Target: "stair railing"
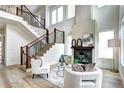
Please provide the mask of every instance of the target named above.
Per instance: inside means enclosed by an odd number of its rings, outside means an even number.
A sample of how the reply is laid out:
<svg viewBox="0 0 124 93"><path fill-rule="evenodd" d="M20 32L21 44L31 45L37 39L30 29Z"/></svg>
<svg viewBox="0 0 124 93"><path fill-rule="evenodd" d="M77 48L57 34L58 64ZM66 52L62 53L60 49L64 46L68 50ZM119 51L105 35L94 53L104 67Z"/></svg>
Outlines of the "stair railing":
<svg viewBox="0 0 124 93"><path fill-rule="evenodd" d="M30 25L37 27L45 29L45 19L44 19L41 17L34 15L25 5L21 5L21 8L17 7L16 11L16 15L23 17L25 21L26 20Z"/></svg>
<svg viewBox="0 0 124 93"><path fill-rule="evenodd" d="M45 45L49 44L60 43L64 43L65 41L65 35L64 31L59 30L55 28L54 27L54 31L49 34L48 32L50 31L47 31L47 33L31 42L23 47L21 45L20 52L21 57L20 55L21 59L20 57L21 60L21 63L19 64L24 65L26 65L26 68L30 68L31 67L30 60L31 62L31 58L38 56L42 56L40 54L41 51L39 51L43 49Z"/></svg>
<svg viewBox="0 0 124 93"><path fill-rule="evenodd" d="M14 5L0 5L0 10L7 12L11 14L18 15L16 16L21 16L24 20L28 22L28 24L32 25L33 26L41 28L46 30L46 34L48 34L47 30L45 26L46 24L45 23L45 19L44 19L41 17L34 15L25 5L21 5L19 8L19 6L17 7Z"/></svg>
<svg viewBox="0 0 124 93"><path fill-rule="evenodd" d="M16 6L14 5L0 5L0 10L10 13L15 15L16 13Z"/></svg>
<svg viewBox="0 0 124 93"><path fill-rule="evenodd" d="M28 22L28 24L32 25L33 26L45 29L45 24L46 26L45 22L45 19L36 15L33 14L25 5L21 5L21 7L20 8L15 6L16 5L0 5L0 10L7 12L11 14L12 14L23 17L24 20Z"/></svg>

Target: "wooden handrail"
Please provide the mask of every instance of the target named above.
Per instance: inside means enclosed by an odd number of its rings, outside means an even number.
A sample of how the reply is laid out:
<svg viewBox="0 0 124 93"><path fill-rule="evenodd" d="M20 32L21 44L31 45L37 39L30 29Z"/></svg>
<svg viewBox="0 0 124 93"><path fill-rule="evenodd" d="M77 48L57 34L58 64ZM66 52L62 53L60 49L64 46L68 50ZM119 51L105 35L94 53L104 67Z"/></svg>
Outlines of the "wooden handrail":
<svg viewBox="0 0 124 93"><path fill-rule="evenodd" d="M54 43L56 43L56 31L58 31L62 33L63 33L63 43L65 43L65 32L61 30L54 28L54 32L55 34L54 39Z"/></svg>
<svg viewBox="0 0 124 93"><path fill-rule="evenodd" d="M44 35L43 35L40 37L34 40L23 47L23 48L30 45L31 44L38 40L46 35L45 33Z"/></svg>
<svg viewBox="0 0 124 93"><path fill-rule="evenodd" d="M47 35L45 34L40 37L34 40L23 47L22 48L26 47L27 46L28 46L33 43L38 43L35 41L42 40L41 38L45 38ZM48 33L48 38L51 34L56 33L56 31L63 32L64 34L64 31L59 30L55 28L54 27L54 31L49 34ZM47 28L47 30L48 30L48 29Z"/></svg>
<svg viewBox="0 0 124 93"><path fill-rule="evenodd" d="M53 32L49 33L48 32L49 32L47 28L48 33L47 31L47 33L42 36L27 44L26 46L22 47L21 48L21 65L23 65L23 53L25 55L26 59L26 68L30 67L29 66L30 57L31 59L32 57L28 54L30 53L28 53L30 48L33 46L35 46L36 43L36 50L33 51L36 51L32 54L36 56L37 54L35 53L39 52L37 50L37 44L40 43L41 43L42 46L42 40L46 38L46 43L44 44L49 44L49 35L50 37L53 33L54 39L53 38L54 42L52 43L56 43L57 37L57 32L56 34L57 31L63 33L63 40L62 41L64 42L59 41L62 43L66 42L65 41L64 37L65 38L64 34L65 36L65 32L57 29L55 28ZM26 53L22 52L24 51L23 48L25 48ZM43 47L41 46L38 48L40 49ZM48 39L48 40L47 41L47 39Z"/></svg>
<svg viewBox="0 0 124 93"><path fill-rule="evenodd" d="M34 40L23 47L24 48L27 46L31 47L32 46L36 43L40 40L42 40L47 37L47 35L45 34L40 37ZM56 32L54 31L49 34L48 35L48 37L54 33ZM29 46L30 44L31 46ZM61 30L61 32L62 32L62 31ZM34 43L34 44L33 45L33 43Z"/></svg>
<svg viewBox="0 0 124 93"><path fill-rule="evenodd" d="M40 41L37 41L37 42L29 46L29 48L36 44L36 43ZM39 39L42 40L46 38L46 37L41 38L43 39Z"/></svg>
<svg viewBox="0 0 124 93"><path fill-rule="evenodd" d="M65 32L56 28L53 29L60 32Z"/></svg>
<svg viewBox="0 0 124 93"><path fill-rule="evenodd" d="M54 31L50 33L49 36L54 33Z"/></svg>
<svg viewBox="0 0 124 93"><path fill-rule="evenodd" d="M53 34L54 34L54 30L53 32L51 32L48 36L48 37ZM46 38L47 36L45 37L44 37L41 39L39 40L42 40ZM29 48L33 46L34 44L35 46L35 43L30 46L29 47ZM38 42L37 40L36 44ZM48 44L48 43L47 42L47 44Z"/></svg>

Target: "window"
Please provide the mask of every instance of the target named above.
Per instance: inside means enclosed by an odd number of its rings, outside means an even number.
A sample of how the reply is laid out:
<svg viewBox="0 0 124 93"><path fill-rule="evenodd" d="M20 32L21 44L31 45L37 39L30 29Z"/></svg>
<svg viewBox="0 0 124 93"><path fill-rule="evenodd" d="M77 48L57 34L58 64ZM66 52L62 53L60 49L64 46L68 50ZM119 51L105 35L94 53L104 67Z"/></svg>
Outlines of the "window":
<svg viewBox="0 0 124 93"><path fill-rule="evenodd" d="M68 18L67 16L68 19L74 17L75 15L75 5L68 5L68 12L67 10L68 14Z"/></svg>
<svg viewBox="0 0 124 93"><path fill-rule="evenodd" d="M59 22L63 21L63 14L64 16L63 11L63 6L59 6L61 7L55 7L54 10L51 11L51 24L55 24Z"/></svg>
<svg viewBox="0 0 124 93"><path fill-rule="evenodd" d="M105 32L99 32L99 58L113 58L113 47L109 47L108 45L108 41L111 39L114 39L114 31L107 31Z"/></svg>
<svg viewBox="0 0 124 93"><path fill-rule="evenodd" d="M57 22L59 22L63 21L63 6L62 6L58 8L58 17L56 18L58 18Z"/></svg>
<svg viewBox="0 0 124 93"><path fill-rule="evenodd" d="M55 10L53 11L52 12L52 24L55 24L57 22L56 17L57 19L56 15L56 12L58 11Z"/></svg>
<svg viewBox="0 0 124 93"><path fill-rule="evenodd" d="M50 25L52 25L63 21L67 19L71 18L75 16L75 5L69 5L67 6L61 5L57 6L51 6L50 9Z"/></svg>

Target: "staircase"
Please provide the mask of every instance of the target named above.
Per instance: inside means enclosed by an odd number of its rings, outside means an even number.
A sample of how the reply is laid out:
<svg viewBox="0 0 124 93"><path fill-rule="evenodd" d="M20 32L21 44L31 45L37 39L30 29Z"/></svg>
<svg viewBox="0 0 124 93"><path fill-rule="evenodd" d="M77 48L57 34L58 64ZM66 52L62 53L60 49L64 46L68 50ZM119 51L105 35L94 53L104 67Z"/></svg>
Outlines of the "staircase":
<svg viewBox="0 0 124 93"><path fill-rule="evenodd" d="M7 24L10 23L16 23L14 24L21 28L23 28L22 30L26 32L27 30L28 32L28 34L33 34L31 35L35 38L34 39L41 36L41 35L45 34L47 29L45 27L45 19L42 18L32 14L31 12L26 6L22 5L17 7L13 5L0 5L0 11L1 9L0 14L0 21Z"/></svg>
<svg viewBox="0 0 124 93"><path fill-rule="evenodd" d="M0 18L3 20L9 19L11 21L15 21L15 23L18 23L24 27L28 29L28 31L32 32L32 36L33 34L36 38L36 39L24 46L21 46L20 49L20 68L25 71L29 71L31 67L31 58L37 57L37 56L42 58L45 61L43 62L50 61L55 61L57 57L58 59L60 56L60 55L64 53L64 47L58 44L63 44L65 41L65 35L64 31L62 31L58 29L54 28L54 31L50 33L49 34L49 30L45 27L45 19L42 18L35 15L24 5L23 5L16 7L12 5L1 5L0 8L1 11ZM50 58L47 57L52 55L49 54L51 50L53 52L55 53L56 51L59 53L57 54L56 52L56 56L54 55L55 58L52 58L53 56ZM13 17L17 20L12 19ZM9 16L4 16L7 15ZM57 49L59 50L55 50L56 49ZM1 15L2 14L4 15ZM10 15L11 14L13 15Z"/></svg>
<svg viewBox="0 0 124 93"><path fill-rule="evenodd" d="M55 28L54 27L54 31L53 32L49 34L50 33L44 34L44 35L40 37L28 44L22 47L22 45L20 49L21 64L20 64L22 69L25 71L29 71L31 67L31 58L37 57L37 56L42 58L44 61L44 63L47 59L47 62L49 58L47 58L49 57L45 58L47 56L43 56L45 55L49 52L54 50L51 49L56 46L57 43L63 43L65 42L64 38L65 34L64 31L59 30ZM64 53L65 52L61 52L56 47L56 51L53 53L58 52L59 52L59 58L60 56L60 55ZM49 60L49 62L54 60L51 60L53 59ZM61 45L59 48L61 49ZM63 48L64 50L64 47Z"/></svg>

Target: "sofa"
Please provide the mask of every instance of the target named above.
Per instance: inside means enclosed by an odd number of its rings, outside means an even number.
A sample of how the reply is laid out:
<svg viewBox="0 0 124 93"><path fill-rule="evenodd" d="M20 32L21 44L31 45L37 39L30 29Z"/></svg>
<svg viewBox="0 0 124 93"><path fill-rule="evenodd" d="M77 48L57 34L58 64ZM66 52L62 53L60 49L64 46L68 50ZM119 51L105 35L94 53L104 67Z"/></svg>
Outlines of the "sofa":
<svg viewBox="0 0 124 93"><path fill-rule="evenodd" d="M90 72L78 72L74 71L70 68L66 68L65 70L64 77L64 88L101 88L102 82L102 70L100 68L96 67L95 67L94 71Z"/></svg>

